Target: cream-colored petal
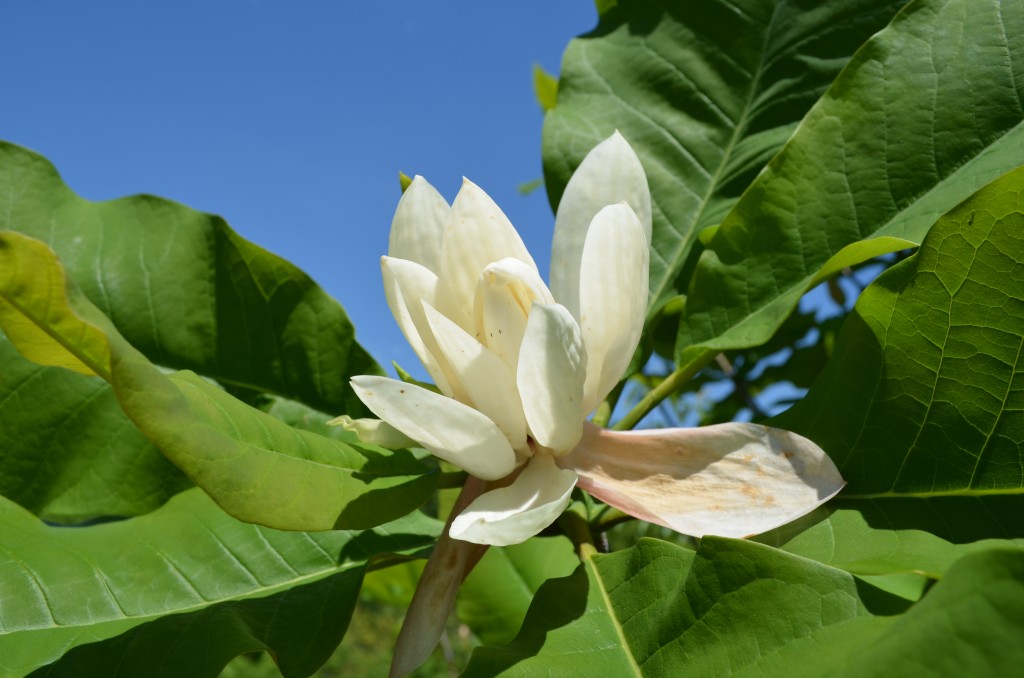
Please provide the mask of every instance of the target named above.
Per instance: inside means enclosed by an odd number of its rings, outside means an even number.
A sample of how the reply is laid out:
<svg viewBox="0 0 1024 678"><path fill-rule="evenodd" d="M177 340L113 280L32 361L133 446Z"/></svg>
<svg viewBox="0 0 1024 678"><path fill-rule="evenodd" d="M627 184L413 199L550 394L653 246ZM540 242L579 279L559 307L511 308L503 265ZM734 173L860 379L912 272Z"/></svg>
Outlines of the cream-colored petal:
<svg viewBox="0 0 1024 678"><path fill-rule="evenodd" d="M515 259L506 258L488 265L479 278L474 303L474 323L477 329L477 338L503 360L514 373L517 368L520 348L530 308L535 301L549 304L554 302L551 294L534 268Z"/></svg>
<svg viewBox="0 0 1024 678"><path fill-rule="evenodd" d="M586 235L594 217L605 206L624 201L636 212L649 244L652 236L652 215L650 194L644 170L636 154L618 131L599 144L586 156L569 181L558 205L551 261L550 287L557 301L565 306L579 319L579 275Z"/></svg>
<svg viewBox="0 0 1024 678"><path fill-rule="evenodd" d="M484 491L484 482L470 477L457 499L447 523L424 569L404 620L396 644L389 676L393 678L400 678L407 675L427 660L441 637L454 606L459 586L486 550L487 546L450 538L448 533L453 518Z"/></svg>
<svg viewBox="0 0 1024 678"><path fill-rule="evenodd" d="M329 426L340 426L346 430L354 433L363 442L390 449L399 449L417 446L416 442L382 420L369 418L353 419L347 415L342 415L327 422Z"/></svg>
<svg viewBox="0 0 1024 678"><path fill-rule="evenodd" d="M581 442L572 453L559 459L561 467L574 469L580 476L579 486L605 502L636 517L698 538L706 534L741 538L764 532L800 517L834 496L845 484L832 460L812 441L785 430L747 423L731 423L697 428L612 432L587 424Z"/></svg>
<svg viewBox="0 0 1024 678"><path fill-rule="evenodd" d="M514 449L524 448L526 444L526 424L513 373L501 359L452 321L430 306L425 306L427 318L440 351L450 366L457 374L467 396L466 403L480 411L500 428Z"/></svg>
<svg viewBox="0 0 1024 678"><path fill-rule="evenodd" d="M350 381L356 394L373 413L438 457L453 464L475 476L487 480L496 480L504 477L513 471L516 465L515 454L501 430L488 418L476 410L452 399L411 384L376 376L356 376Z"/></svg>
<svg viewBox="0 0 1024 678"><path fill-rule="evenodd" d="M449 532L452 538L476 543L502 546L521 543L554 522L568 504L570 494L576 483L576 474L571 471L558 468L550 454L536 454L510 486L487 492L474 501L454 519Z"/></svg>
<svg viewBox="0 0 1024 678"><path fill-rule="evenodd" d="M464 180L463 185L453 204L451 225L446 232L442 246L442 283L444 287L443 303L436 307L472 334L475 330L469 324L471 317L457 317L455 313L472 312L478 278L487 265L505 258L514 258L524 263L536 271L536 265L515 229L504 214L483 190L468 180Z"/></svg>
<svg viewBox="0 0 1024 678"><path fill-rule="evenodd" d="M623 202L603 209L594 218L587 235L580 272L580 327L588 356L587 379L584 389L584 412L589 413L601 402L620 379L628 366L641 337L648 299L649 247L639 221L631 208Z"/></svg>
<svg viewBox="0 0 1024 678"><path fill-rule="evenodd" d="M550 449L557 455L569 452L581 438L583 414L583 388L586 372L587 356L577 323L562 305L535 303L531 308L522 344L517 375L517 381L528 426L532 436L539 444Z"/></svg>
<svg viewBox="0 0 1024 678"><path fill-rule="evenodd" d="M441 250L444 233L450 223L451 209L443 197L422 177L417 175L403 193L393 218L389 239L388 256L416 262L436 273L440 270Z"/></svg>
<svg viewBox="0 0 1024 678"><path fill-rule="evenodd" d="M380 259L386 300L398 325L412 348L441 391L450 396L453 392L443 367L436 358L437 348L422 310L422 302L431 303L435 301L438 285L438 278L433 272L416 262L384 256Z"/></svg>

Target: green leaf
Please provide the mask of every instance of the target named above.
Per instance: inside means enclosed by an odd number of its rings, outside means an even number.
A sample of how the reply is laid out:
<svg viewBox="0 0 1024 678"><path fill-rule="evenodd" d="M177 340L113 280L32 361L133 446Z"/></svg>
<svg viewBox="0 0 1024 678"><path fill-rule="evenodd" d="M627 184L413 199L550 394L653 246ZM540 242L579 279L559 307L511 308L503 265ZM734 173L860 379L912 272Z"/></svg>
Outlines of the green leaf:
<svg viewBox="0 0 1024 678"><path fill-rule="evenodd" d="M1013 544L1024 548L1024 523L1013 518L1024 514L1024 496L1000 496L995 498L953 497L942 501L909 499L868 502L838 500L796 523L757 537L757 541L860 575L919 574L932 579L940 579L958 559L970 553Z"/></svg>
<svg viewBox="0 0 1024 678"><path fill-rule="evenodd" d="M89 301L66 282L59 260L42 242L9 231L0 233L0 324L16 348L38 360L62 366L70 356L112 384L120 405L138 428L170 459L232 515L240 519L282 529L368 528L407 514L425 501L435 485L435 474L408 452L347 444L292 427L241 402L209 382L187 371L166 376L130 345Z"/></svg>
<svg viewBox="0 0 1024 678"><path fill-rule="evenodd" d="M1024 167L980 190L937 222L917 254L886 272L863 292L839 337L833 358L805 398L777 420L777 424L811 438L831 455L850 484L842 496L847 499L936 498L955 496L1024 495L1024 385L1021 353L1024 329Z"/></svg>
<svg viewBox="0 0 1024 678"><path fill-rule="evenodd" d="M834 269L922 239L937 218L980 187L1019 164L1024 143L1024 113L1020 83L1024 82L1024 4L995 0L916 0L861 48L776 157L752 183L712 237L695 270L677 343L678 365L699 363L718 351L757 345L767 340L811 286Z"/></svg>
<svg viewBox="0 0 1024 678"><path fill-rule="evenodd" d="M243 652L270 650L285 676L308 676L327 659L346 629L365 568L378 553L409 553L428 546L436 537L440 524L417 513L369 532L281 532L236 521L222 512L199 490L189 490L148 515L120 522L81 528L48 527L12 503L0 499L0 549L4 562L0 585L0 675L19 676L54 661L44 675L105 676L119 675L176 676L216 676L231 658Z"/></svg>
<svg viewBox="0 0 1024 678"><path fill-rule="evenodd" d="M558 88L558 78L547 72L543 67L538 64L534 64L533 69L533 82L535 95L538 103L544 112L549 111L555 107Z"/></svg>
<svg viewBox="0 0 1024 678"><path fill-rule="evenodd" d="M940 674L955 666L969 675L1000 675L995 669L1012 666L1022 653L1016 640L1024 630L1024 550L991 550L966 557L915 606L839 570L754 543L705 537L696 553L664 542L644 539L631 549L592 558L570 576L541 586L517 640L505 647L482 647L475 651L465 675L693 675L833 675L844 669L851 675L886 675L884 661L907 667L918 659ZM977 644L961 643L962 634L968 634ZM1013 646L1009 661L999 648ZM991 637L978 638L990 629ZM899 675L916 673L908 668Z"/></svg>
<svg viewBox="0 0 1024 678"><path fill-rule="evenodd" d="M151 511L191 484L144 436L122 410L109 383L64 369L40 366L23 358L0 332L0 454L0 493L46 520L63 523L75 523L108 516L134 516Z"/></svg>
<svg viewBox="0 0 1024 678"><path fill-rule="evenodd" d="M67 188L49 161L25 149L0 142L0 229L13 229L48 243L61 256L70 276L90 300L113 321L119 332L153 362L167 367L192 370L225 383L246 386L292 398L329 413L358 416L366 411L347 385L351 375L381 372L378 366L355 341L354 330L343 309L307 276L289 263L241 238L220 219L153 196L135 196L107 202L86 201Z"/></svg>
<svg viewBox="0 0 1024 678"><path fill-rule="evenodd" d="M511 641L519 630L535 593L546 580L571 574L579 563L572 542L565 537L551 538L538 537L513 546L489 548L459 589L456 605L456 614L485 644L503 644Z"/></svg>
<svg viewBox="0 0 1024 678"><path fill-rule="evenodd" d="M558 203L568 179L590 149L618 128L638 153L647 175L652 195L654 223L650 282L652 311L687 288L688 277L683 268L700 231L720 222L761 168L781 148L797 124L834 79L857 48L891 19L904 0L850 0L809 5L778 0L739 0L735 2L667 3L626 0L600 5L600 23L594 32L571 41L563 57L557 107L546 115L543 136L545 182L552 206Z"/></svg>

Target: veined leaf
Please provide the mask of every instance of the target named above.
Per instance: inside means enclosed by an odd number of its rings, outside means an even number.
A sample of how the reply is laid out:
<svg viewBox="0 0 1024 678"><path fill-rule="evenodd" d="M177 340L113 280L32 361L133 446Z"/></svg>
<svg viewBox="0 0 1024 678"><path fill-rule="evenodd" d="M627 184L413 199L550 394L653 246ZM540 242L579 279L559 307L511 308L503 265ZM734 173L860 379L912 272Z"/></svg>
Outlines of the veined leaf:
<svg viewBox="0 0 1024 678"><path fill-rule="evenodd" d="M880 276L861 296L839 336L833 358L805 398L775 422L811 438L830 454L849 483L844 499L935 498L954 496L1024 495L1024 391L1022 351L1024 325L1024 169L1018 169L986 187L937 221L918 253Z"/></svg>
<svg viewBox="0 0 1024 678"><path fill-rule="evenodd" d="M417 513L368 532L282 532L236 521L221 511L208 497L195 488L180 495L150 514L124 521L82 528L49 528L16 505L0 499L0 676L23 676L34 668L57 662L40 672L45 675L104 676L216 676L231 658L245 652L270 650L285 676L308 676L328 658L346 629L365 568L378 553L409 553L430 546L441 525Z"/></svg>
<svg viewBox="0 0 1024 678"><path fill-rule="evenodd" d="M811 5L780 0L743 0L690 3L654 3L641 0L625 0L600 6L600 21L595 31L571 41L563 57L557 106L546 115L543 134L545 181L552 207L557 205L569 177L589 150L618 128L637 152L646 171L652 195L654 226L651 254L651 310L686 289L688 276L680 276L699 231L719 223L756 174L783 145L796 126L862 43L887 24L905 0L843 0Z"/></svg>
<svg viewBox="0 0 1024 678"><path fill-rule="evenodd" d="M358 416L366 410L348 387L350 375L380 373L380 369L354 339L354 330L341 306L304 274L288 262L239 237L223 220L153 196L135 196L107 202L84 201L65 185L48 160L12 144L0 143L0 229L12 229L46 242L59 254L72 280L134 346L155 363L177 369L189 369L222 382L250 387L295 399L328 413Z"/></svg>
<svg viewBox="0 0 1024 678"><path fill-rule="evenodd" d="M19 355L4 334L0 333L0 432L0 494L47 520L62 523L75 523L107 516L134 516L151 511L192 483L153 446L121 409L112 387L106 382L67 370L37 365Z"/></svg>
<svg viewBox="0 0 1024 678"><path fill-rule="evenodd" d="M936 673L949 673L952 666L975 675L995 675L1013 668L1024 656L1017 639L1024 630L1024 550L992 550L967 556L915 606L839 570L751 542L705 537L696 552L654 540L643 540L629 550L593 557L567 578L550 581L539 590L519 636L508 646L476 649L465 676L569 675L574 674L657 676L674 675L879 675L886 661L909 668L914 661ZM967 635L972 643L955 642Z"/></svg>
<svg viewBox="0 0 1024 678"><path fill-rule="evenodd" d="M294 428L239 401L207 381L189 372L165 375L123 339L106 318L68 282L54 253L40 241L10 231L0 233L0 323L16 349L50 365L64 365L70 356L112 384L119 403L135 424L167 457L236 518L277 528L315 530L370 527L398 518L419 506L433 489L435 475L406 451L394 451L345 443Z"/></svg>
<svg viewBox="0 0 1024 678"><path fill-rule="evenodd" d="M1021 349L1024 329L1024 167L990 184L940 219L926 237L918 253L883 274L863 292L840 334L833 357L805 398L772 422L813 439L830 454L849 483L836 506L845 508L804 533L774 541L788 549L860 573L915 571L938 577L956 557L1000 539L1024 545L1024 417Z"/></svg>
<svg viewBox="0 0 1024 678"><path fill-rule="evenodd" d="M886 28L864 44L826 94L807 115L784 148L749 187L707 244L694 273L680 327L676 356L679 367L701 362L719 351L759 345L766 341L796 306L800 297L831 268L877 256L887 245L877 238L890 237L894 247L905 247L901 241L919 242L938 217L982 186L1020 164L1024 146L1024 3L995 0L914 0Z"/></svg>
<svg viewBox="0 0 1024 678"><path fill-rule="evenodd" d="M535 593L546 580L569 575L579 563L572 544L567 538L536 537L523 543L511 546L489 548L460 587L456 603L456 614L485 644L503 644L511 641L519 630Z"/></svg>

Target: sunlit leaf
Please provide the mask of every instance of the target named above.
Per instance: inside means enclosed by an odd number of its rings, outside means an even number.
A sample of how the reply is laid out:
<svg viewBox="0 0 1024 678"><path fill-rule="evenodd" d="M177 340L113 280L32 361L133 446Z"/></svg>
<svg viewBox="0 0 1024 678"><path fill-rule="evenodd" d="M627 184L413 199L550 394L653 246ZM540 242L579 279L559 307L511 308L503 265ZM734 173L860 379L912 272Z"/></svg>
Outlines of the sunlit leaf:
<svg viewBox="0 0 1024 678"><path fill-rule="evenodd" d="M232 515L248 521L284 529L367 528L403 516L426 500L434 485L434 475L406 451L393 451L345 443L294 428L241 402L190 371L165 375L129 344L88 300L66 281L59 261L45 244L15 232L0 232L0 323L16 348L38 360L62 366L71 354L112 385L119 403L136 426L170 459Z"/></svg>
<svg viewBox="0 0 1024 678"><path fill-rule="evenodd" d="M766 341L795 307L800 297L821 277L856 262L921 241L936 219L983 185L1020 164L1024 145L1024 114L1020 87L1024 77L1024 3L993 0L914 0L886 28L864 44L826 94L807 115L782 152L760 174L708 242L690 286L677 344L677 361L681 366L701 361L721 350L754 346Z"/></svg>
<svg viewBox="0 0 1024 678"><path fill-rule="evenodd" d="M0 229L16 230L46 242L59 254L72 280L113 323L121 334L153 362L166 367L192 370L225 383L242 385L293 398L328 413L358 416L366 411L347 385L350 375L380 372L378 366L355 341L353 327L341 306L292 264L243 239L221 219L163 199L142 195L104 202L83 200L64 184L54 167L46 159L17 146L0 142Z"/></svg>
<svg viewBox="0 0 1024 678"><path fill-rule="evenodd" d="M589 150L618 128L636 150L648 176L654 209L650 286L652 310L685 289L689 276L680 276L699 232L720 222L756 174L783 145L795 127L861 44L890 21L904 0L845 0L812 5L774 0L740 0L736 2L655 3L638 0L599 4L601 18L595 31L571 41L563 57L557 105L545 118L543 141L545 182L552 205L557 205L569 177Z"/></svg>
<svg viewBox="0 0 1024 678"><path fill-rule="evenodd" d="M368 532L282 532L238 522L221 511L200 490L190 490L150 514L125 521L82 528L48 527L15 505L0 497L0 572L0 674L22 676L37 667L57 662L41 672L45 675L103 676L216 676L231 658L245 652L271 650L285 676L308 676L326 660L345 632L366 565L379 553L416 551L432 543L440 525L418 513Z"/></svg>
<svg viewBox="0 0 1024 678"><path fill-rule="evenodd" d="M1001 675L1024 658L1018 639L1024 627L1024 550L990 550L965 557L916 605L839 570L754 543L705 537L696 553L661 541L643 540L629 550L593 557L568 577L549 581L539 590L519 636L509 645L476 649L465 676L593 675L821 675L886 675L887 663L904 668L898 675L919 673L922 667L939 674Z"/></svg>

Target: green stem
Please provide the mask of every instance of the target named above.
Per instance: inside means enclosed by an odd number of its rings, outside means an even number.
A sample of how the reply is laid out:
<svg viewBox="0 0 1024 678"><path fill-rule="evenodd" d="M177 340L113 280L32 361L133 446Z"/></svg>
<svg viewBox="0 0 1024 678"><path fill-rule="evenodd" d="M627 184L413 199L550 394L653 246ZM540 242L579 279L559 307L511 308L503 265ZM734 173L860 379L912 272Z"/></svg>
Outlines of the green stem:
<svg viewBox="0 0 1024 678"><path fill-rule="evenodd" d="M645 395L636 406L612 427L615 430L629 430L635 427L639 421L656 407L664 400L678 391L701 369L714 358L718 351L706 350L682 367L678 368L664 379L660 384Z"/></svg>
<svg viewBox="0 0 1024 678"><path fill-rule="evenodd" d="M620 381L612 390L604 401L600 405L594 415L592 423L603 428L607 427L609 421L625 386L626 381Z"/></svg>
<svg viewBox="0 0 1024 678"><path fill-rule="evenodd" d="M586 520L577 512L570 510L563 513L558 520L558 524L574 544L578 556L581 562L588 558L597 551L590 528Z"/></svg>

